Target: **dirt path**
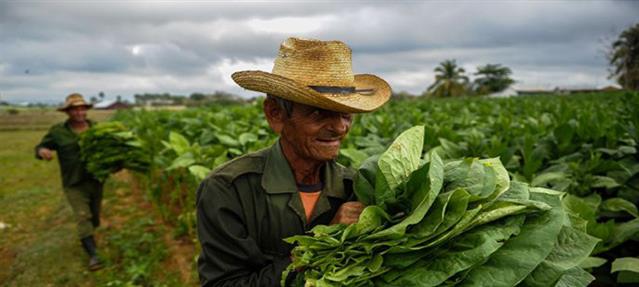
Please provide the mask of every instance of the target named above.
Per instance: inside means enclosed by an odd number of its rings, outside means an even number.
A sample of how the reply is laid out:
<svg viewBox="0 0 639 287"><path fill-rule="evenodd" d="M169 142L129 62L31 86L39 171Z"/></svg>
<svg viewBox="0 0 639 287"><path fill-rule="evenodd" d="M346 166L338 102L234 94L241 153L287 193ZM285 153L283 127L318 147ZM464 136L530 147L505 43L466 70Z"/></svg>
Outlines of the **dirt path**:
<svg viewBox="0 0 639 287"><path fill-rule="evenodd" d="M167 255L165 259L161 262L163 268L177 272L180 280L184 285L193 286L197 285L195 267L195 246L193 242L186 237L174 238L173 234L174 232L173 228L162 221L161 217L153 208L150 202L144 198L144 192L140 187L140 185L132 174L128 172L120 172L112 177L125 187L120 187L115 190L116 197L121 199L118 206L138 206L138 210L147 215L153 217L154 222L161 222L163 227L157 230L161 235L161 239L166 247ZM117 212L120 207L116 207L110 216L111 220L109 228L113 229L124 228L128 219L121 216L122 212Z"/></svg>

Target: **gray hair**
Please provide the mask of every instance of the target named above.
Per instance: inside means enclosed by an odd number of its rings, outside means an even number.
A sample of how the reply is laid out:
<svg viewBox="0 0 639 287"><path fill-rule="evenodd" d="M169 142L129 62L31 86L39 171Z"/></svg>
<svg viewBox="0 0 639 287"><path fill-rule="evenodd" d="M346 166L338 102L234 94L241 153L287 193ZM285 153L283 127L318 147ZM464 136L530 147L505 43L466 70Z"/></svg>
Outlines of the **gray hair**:
<svg viewBox="0 0 639 287"><path fill-rule="evenodd" d="M289 100L270 94L267 94L266 100L270 99L273 100L277 103L279 107L286 111L286 113L287 117L291 117L293 110L293 102Z"/></svg>

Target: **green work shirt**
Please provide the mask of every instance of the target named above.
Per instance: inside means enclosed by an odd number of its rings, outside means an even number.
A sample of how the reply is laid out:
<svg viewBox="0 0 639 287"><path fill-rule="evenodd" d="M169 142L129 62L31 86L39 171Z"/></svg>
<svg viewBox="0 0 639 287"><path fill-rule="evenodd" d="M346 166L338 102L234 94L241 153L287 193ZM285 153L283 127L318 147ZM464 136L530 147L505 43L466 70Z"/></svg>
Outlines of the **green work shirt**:
<svg viewBox="0 0 639 287"><path fill-rule="evenodd" d="M80 153L79 138L78 134L73 131L68 120L52 126L39 144L35 148L36 158L41 159L37 152L41 148L47 148L56 151L61 172L63 187L69 187L86 180L96 180L87 170L85 163L81 160ZM90 127L94 125L92 121L88 121Z"/></svg>
<svg viewBox="0 0 639 287"><path fill-rule="evenodd" d="M298 193L293 173L281 150L279 143L275 143L272 147L237 158L219 167L201 183L197 191L197 222L198 236L202 250L197 262L201 286L279 286L282 272L290 262L291 245L282 240L287 237L302 234L319 224L329 224L339 207L353 196L352 188L353 184L352 171L332 161L326 163L322 172L324 187L314 209L310 222L307 222L301 199Z"/></svg>

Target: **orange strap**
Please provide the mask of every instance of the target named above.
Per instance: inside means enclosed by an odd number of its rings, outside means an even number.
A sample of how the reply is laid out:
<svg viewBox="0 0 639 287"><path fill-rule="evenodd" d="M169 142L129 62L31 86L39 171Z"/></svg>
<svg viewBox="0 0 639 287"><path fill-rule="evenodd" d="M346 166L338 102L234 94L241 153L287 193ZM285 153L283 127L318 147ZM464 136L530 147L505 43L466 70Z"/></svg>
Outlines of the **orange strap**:
<svg viewBox="0 0 639 287"><path fill-rule="evenodd" d="M307 223L309 222L315 206L320 196L321 191L317 191L315 192L299 192L299 193L305 212Z"/></svg>

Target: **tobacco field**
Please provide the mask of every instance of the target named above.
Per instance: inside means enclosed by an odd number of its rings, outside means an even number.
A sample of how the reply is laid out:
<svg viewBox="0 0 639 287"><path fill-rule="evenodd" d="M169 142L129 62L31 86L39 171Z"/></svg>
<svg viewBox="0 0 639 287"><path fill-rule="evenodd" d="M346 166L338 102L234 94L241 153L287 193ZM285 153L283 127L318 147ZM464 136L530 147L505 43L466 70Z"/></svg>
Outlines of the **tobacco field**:
<svg viewBox="0 0 639 287"><path fill-rule="evenodd" d="M593 94L520 96L502 99L470 98L440 99L394 99L381 109L370 114L356 115L350 133L342 144L338 161L357 170L371 156L382 154L401 133L417 125L424 126L420 131L420 150L436 154L444 164L474 159L498 159L508 178L522 189L560 191L561 207L571 212L564 215L573 227L593 239L589 254L569 265L593 274L595 286L621 286L639 281L639 152L639 94L626 92ZM269 129L261 109L260 99L249 103L193 108L181 111L121 111L111 119L125 125L127 136L135 136L136 155L144 159L145 171L138 173L139 180L144 183L149 197L165 219L178 228L179 235L195 239L195 191L199 182L218 165L236 157L271 145L277 138ZM537 281L533 278L523 283L545 282L539 286L558 281ZM562 265L560 259L545 264Z"/></svg>

